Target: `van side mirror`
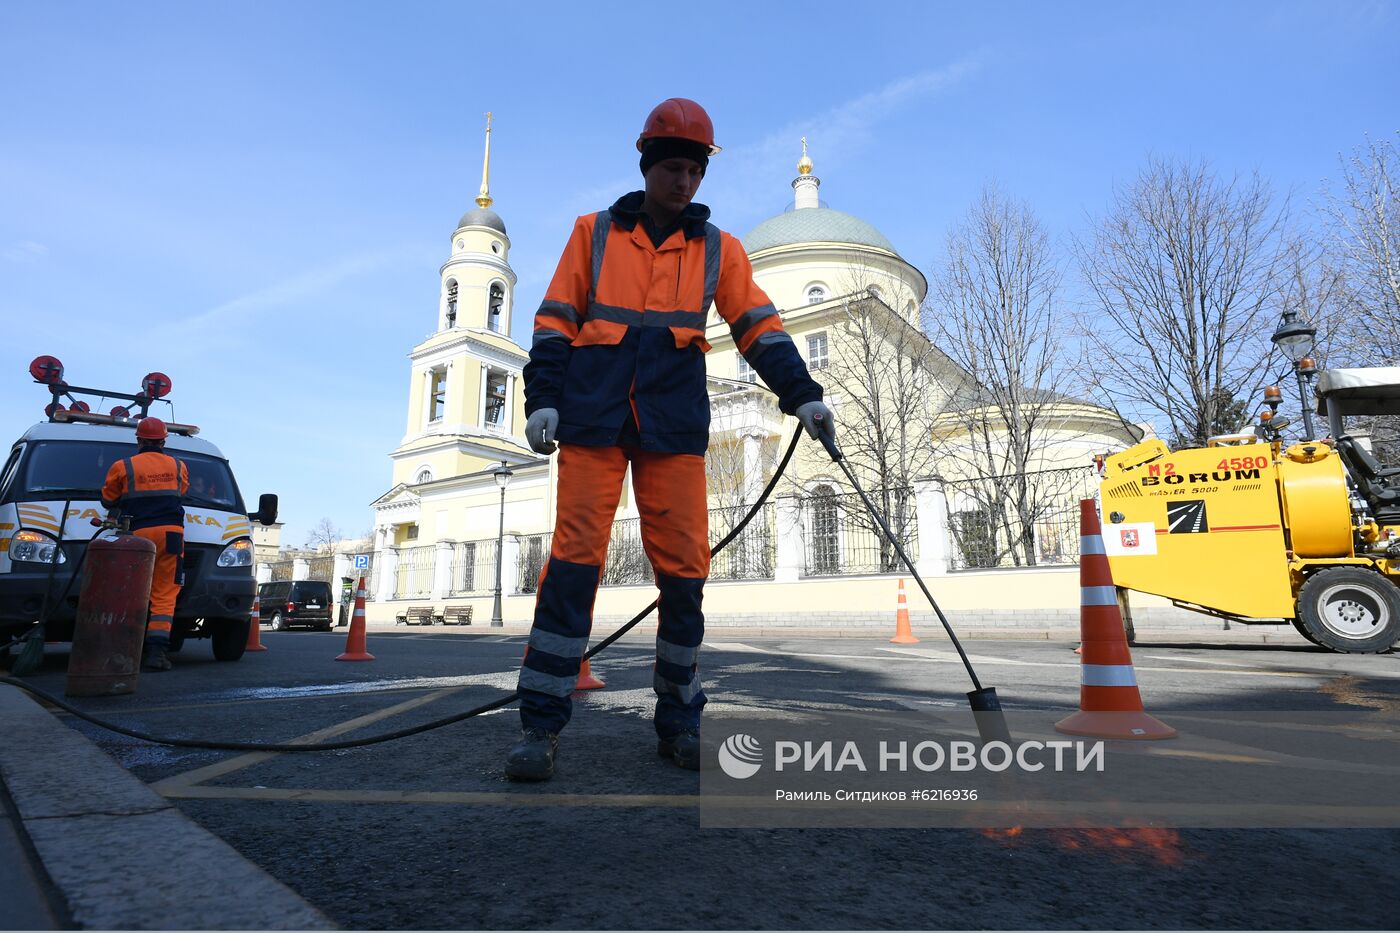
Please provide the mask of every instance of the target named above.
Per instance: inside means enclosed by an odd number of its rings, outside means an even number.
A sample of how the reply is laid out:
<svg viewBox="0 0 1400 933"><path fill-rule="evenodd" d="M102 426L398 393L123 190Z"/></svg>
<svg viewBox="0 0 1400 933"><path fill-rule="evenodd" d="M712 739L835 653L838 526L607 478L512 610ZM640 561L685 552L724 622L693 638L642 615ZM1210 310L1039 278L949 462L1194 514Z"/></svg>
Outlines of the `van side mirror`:
<svg viewBox="0 0 1400 933"><path fill-rule="evenodd" d="M279 500L277 495L265 493L259 496L259 507L257 511L248 515L250 520L256 521L265 526L276 522L278 513Z"/></svg>

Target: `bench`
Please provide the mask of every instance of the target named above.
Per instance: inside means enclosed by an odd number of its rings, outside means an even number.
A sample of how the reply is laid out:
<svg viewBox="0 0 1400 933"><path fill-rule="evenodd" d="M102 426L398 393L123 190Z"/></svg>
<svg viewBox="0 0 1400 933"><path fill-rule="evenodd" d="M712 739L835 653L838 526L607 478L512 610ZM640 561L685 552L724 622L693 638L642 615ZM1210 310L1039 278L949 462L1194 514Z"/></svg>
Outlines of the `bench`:
<svg viewBox="0 0 1400 933"><path fill-rule="evenodd" d="M444 625L472 625L473 606L462 606L446 607L443 612L442 619Z"/></svg>
<svg viewBox="0 0 1400 933"><path fill-rule="evenodd" d="M396 615L395 624L402 623L409 625L426 625L430 626L436 621L441 621L441 617L432 606L411 606Z"/></svg>

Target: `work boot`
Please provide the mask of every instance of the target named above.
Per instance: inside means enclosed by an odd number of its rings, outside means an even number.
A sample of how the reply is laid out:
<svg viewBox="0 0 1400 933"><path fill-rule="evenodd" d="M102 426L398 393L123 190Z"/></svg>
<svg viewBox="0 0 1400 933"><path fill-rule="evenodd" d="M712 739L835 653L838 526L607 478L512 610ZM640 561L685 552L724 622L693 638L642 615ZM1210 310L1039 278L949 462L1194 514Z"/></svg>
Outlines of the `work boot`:
<svg viewBox="0 0 1400 933"><path fill-rule="evenodd" d="M173 665L167 655L167 647L164 642L154 641L147 641L144 646L141 667L142 671L155 672L162 672L170 670Z"/></svg>
<svg viewBox="0 0 1400 933"><path fill-rule="evenodd" d="M526 781L545 781L552 777L558 748L558 734L539 728L523 729L521 740L509 752L506 763L506 774L511 780Z"/></svg>
<svg viewBox="0 0 1400 933"><path fill-rule="evenodd" d="M659 756L666 758L679 767L694 771L700 770L701 750L701 741L698 729L690 729L681 732L674 736L660 739L657 748Z"/></svg>

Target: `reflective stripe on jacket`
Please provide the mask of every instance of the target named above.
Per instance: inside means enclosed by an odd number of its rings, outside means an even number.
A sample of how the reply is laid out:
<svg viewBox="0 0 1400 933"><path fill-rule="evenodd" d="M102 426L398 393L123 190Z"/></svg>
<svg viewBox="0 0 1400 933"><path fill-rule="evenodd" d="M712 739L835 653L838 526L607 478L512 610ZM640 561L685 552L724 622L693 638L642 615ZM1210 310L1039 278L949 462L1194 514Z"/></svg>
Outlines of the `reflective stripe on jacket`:
<svg viewBox="0 0 1400 933"><path fill-rule="evenodd" d="M530 362L524 370L527 415L541 408L557 408L560 416L557 440L594 446L615 444L630 412L635 416L643 449L703 455L708 443L709 411L703 355L710 347L704 336L707 312L712 302L729 326L737 347L764 382L778 394L780 409L791 415L802 403L822 399L822 388L812 378L767 295L754 283L751 265L740 241L708 223L709 209L692 203L679 228L657 248L638 219L643 193L636 191L619 199L610 209L579 217L535 320Z"/></svg>
<svg viewBox="0 0 1400 933"><path fill-rule="evenodd" d="M132 530L167 525L184 528L184 511L180 500L189 488L187 467L172 456L156 451L145 451L114 462L108 471L102 491L102 500L106 507L119 507L124 514L130 517Z"/></svg>

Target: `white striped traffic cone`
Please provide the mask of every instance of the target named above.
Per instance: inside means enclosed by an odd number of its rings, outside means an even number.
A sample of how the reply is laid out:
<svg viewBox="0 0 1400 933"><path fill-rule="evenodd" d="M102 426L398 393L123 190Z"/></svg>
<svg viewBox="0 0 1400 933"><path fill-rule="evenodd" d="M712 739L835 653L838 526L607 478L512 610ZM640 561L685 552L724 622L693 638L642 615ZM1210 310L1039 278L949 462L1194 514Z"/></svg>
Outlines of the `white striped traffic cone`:
<svg viewBox="0 0 1400 933"><path fill-rule="evenodd" d="M1081 631L1082 647L1080 711L1057 723L1055 728L1062 733L1109 739L1163 739L1176 737L1176 730L1145 713L1136 680L1110 568L1103 544L1099 520L1094 500L1085 498L1081 503Z"/></svg>

